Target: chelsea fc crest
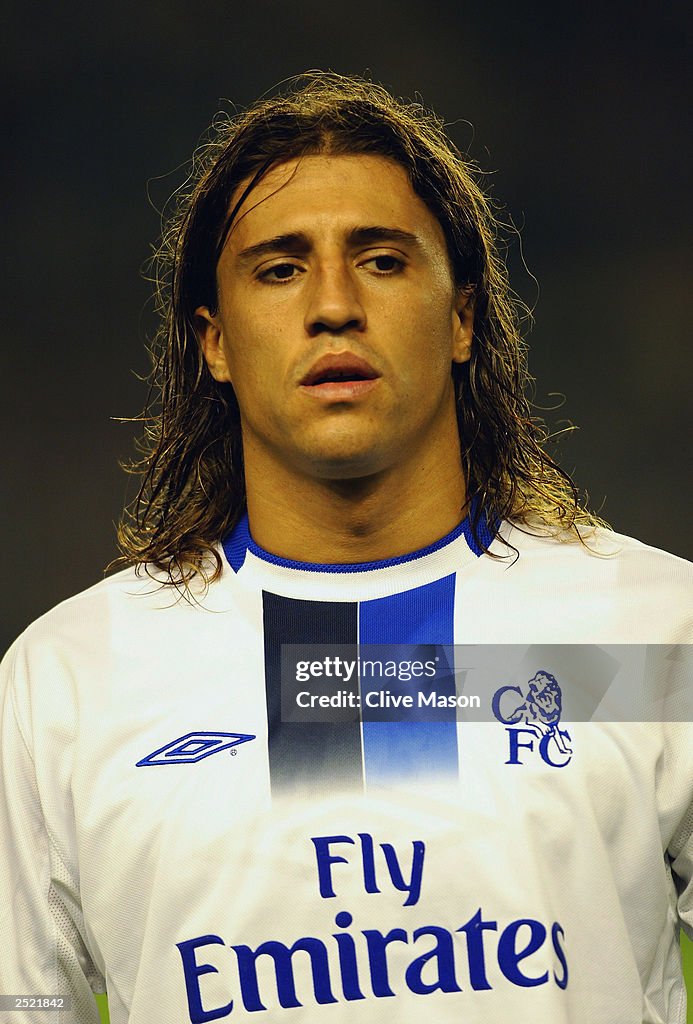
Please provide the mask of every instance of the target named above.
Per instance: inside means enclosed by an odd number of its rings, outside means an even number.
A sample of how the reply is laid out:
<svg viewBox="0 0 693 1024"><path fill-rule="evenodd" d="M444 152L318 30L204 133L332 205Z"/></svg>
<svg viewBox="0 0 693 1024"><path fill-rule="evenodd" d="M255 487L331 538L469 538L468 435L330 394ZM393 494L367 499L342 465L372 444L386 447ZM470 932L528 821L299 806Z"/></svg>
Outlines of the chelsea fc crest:
<svg viewBox="0 0 693 1024"><path fill-rule="evenodd" d="M560 728L562 705L561 689L556 677L544 670L538 670L525 686L502 686L495 693L492 700L492 708L495 718L505 725L509 740L509 759L504 763L517 765L525 763L523 758L539 756L547 765L557 768L565 767L570 761L573 753L569 731Z"/></svg>

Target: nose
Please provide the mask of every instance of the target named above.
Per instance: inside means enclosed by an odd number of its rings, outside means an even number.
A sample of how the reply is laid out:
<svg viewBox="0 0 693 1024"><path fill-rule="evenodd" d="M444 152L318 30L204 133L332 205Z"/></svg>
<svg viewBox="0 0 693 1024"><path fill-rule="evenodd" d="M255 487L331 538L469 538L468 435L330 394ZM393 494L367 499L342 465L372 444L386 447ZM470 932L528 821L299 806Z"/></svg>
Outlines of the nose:
<svg viewBox="0 0 693 1024"><path fill-rule="evenodd" d="M306 331L312 337L324 332L335 334L342 334L353 330L362 331L366 323L366 316L358 284L350 267L340 261L321 266L316 270L309 291L305 322Z"/></svg>

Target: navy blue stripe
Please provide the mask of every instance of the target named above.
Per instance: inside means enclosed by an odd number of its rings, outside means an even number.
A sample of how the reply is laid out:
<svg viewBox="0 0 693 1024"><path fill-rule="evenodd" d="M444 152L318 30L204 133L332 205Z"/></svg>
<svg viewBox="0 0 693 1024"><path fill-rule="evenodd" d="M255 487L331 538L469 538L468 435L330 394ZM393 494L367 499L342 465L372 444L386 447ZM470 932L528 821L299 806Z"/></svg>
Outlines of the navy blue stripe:
<svg viewBox="0 0 693 1024"><path fill-rule="evenodd" d="M272 791L324 792L336 788L362 787L361 731L358 719L350 722L299 723L281 722L281 644L357 644L357 604L350 603L306 601L287 598L263 591L263 609L265 648L265 672L270 774Z"/></svg>

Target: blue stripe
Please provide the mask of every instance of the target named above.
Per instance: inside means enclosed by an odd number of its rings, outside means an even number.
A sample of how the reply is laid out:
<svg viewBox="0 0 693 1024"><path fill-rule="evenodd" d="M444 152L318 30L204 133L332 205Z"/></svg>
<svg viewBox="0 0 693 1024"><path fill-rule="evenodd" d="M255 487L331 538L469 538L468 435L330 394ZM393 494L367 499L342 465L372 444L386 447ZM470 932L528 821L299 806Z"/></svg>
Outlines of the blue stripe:
<svg viewBox="0 0 693 1024"><path fill-rule="evenodd" d="M363 710L363 750L366 783L401 783L431 776L458 777L456 708L422 709L416 706L416 693L427 691L422 678L406 683L394 679L366 680L361 674L361 707L367 709L367 692L387 689L396 694L411 693L415 698L415 706L410 713L397 711L397 720L371 720L379 714ZM453 660L455 575L452 574L430 584L380 599L361 603L359 610L359 641L362 659L370 656L362 647L367 644L392 645L378 650L378 657L384 660L425 662L437 657L438 672L431 687L439 694L454 695L456 691ZM379 716L385 719L393 717L393 711L386 711Z"/></svg>

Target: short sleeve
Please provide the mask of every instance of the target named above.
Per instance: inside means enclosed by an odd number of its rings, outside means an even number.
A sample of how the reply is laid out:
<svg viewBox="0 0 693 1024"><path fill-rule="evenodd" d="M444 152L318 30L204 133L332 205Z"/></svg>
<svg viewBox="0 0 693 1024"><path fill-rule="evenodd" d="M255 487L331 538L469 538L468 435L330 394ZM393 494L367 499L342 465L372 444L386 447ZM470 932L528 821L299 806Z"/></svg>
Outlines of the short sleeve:
<svg viewBox="0 0 693 1024"><path fill-rule="evenodd" d="M38 1024L98 1024L99 1016L93 993L105 990L104 980L96 968L86 946L78 884L64 864L45 821L31 748L31 711L27 671L18 640L0 665L0 931L3 947L0 959L0 994L30 996L70 996L71 1010L22 1010L21 1020Z"/></svg>
<svg viewBox="0 0 693 1024"><path fill-rule="evenodd" d="M693 804L692 804L672 840L669 847L672 872L678 895L678 911L682 926L689 938L693 941Z"/></svg>

